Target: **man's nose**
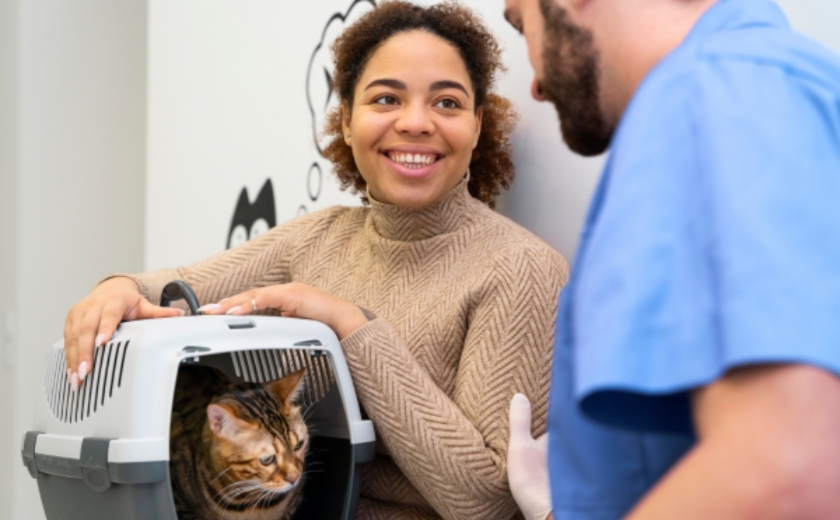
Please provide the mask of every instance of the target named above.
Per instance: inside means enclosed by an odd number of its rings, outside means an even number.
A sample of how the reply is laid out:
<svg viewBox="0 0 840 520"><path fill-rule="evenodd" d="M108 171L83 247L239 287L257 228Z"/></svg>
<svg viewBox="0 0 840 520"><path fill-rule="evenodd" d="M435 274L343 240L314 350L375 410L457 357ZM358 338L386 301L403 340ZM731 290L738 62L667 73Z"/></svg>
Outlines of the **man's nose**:
<svg viewBox="0 0 840 520"><path fill-rule="evenodd" d="M540 102L542 102L546 100L543 94L541 85L535 75L532 81L531 88L531 94L534 99Z"/></svg>

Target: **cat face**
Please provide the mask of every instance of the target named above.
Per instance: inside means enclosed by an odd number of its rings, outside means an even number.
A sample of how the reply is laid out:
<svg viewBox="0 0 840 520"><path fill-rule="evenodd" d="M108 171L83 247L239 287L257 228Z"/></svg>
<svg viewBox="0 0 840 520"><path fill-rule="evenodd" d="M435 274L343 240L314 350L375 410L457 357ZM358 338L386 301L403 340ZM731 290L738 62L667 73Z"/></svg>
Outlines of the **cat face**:
<svg viewBox="0 0 840 520"><path fill-rule="evenodd" d="M282 495L293 489L300 483L306 451L308 447L308 433L300 408L296 403L305 371L301 370L282 379L251 390L229 393L207 407L207 423L211 436L211 458L214 469L227 484L248 482L253 492L267 493Z"/></svg>

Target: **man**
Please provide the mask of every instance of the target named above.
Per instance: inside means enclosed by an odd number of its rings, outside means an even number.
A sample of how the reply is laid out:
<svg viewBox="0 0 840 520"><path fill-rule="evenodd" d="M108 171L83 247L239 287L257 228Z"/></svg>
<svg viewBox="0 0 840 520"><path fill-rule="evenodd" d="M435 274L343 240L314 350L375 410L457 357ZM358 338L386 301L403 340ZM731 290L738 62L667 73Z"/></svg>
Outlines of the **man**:
<svg viewBox="0 0 840 520"><path fill-rule="evenodd" d="M768 0L506 0L506 18L525 35L535 73L532 94L557 106L564 139L572 149L586 156L612 150L592 203L560 313L549 418L548 467L550 486L546 480L544 441L530 438L530 407L522 395L511 402L510 487L527 518L614 519L840 518L840 97L840 58L791 30L780 8Z"/></svg>

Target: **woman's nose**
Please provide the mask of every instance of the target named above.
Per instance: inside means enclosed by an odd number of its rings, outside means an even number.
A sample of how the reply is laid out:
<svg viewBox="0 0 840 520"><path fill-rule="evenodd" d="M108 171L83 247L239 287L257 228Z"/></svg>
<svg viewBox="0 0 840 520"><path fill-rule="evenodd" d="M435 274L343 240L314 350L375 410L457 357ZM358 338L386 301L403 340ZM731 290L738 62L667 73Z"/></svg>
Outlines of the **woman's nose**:
<svg viewBox="0 0 840 520"><path fill-rule="evenodd" d="M430 108L418 103L404 105L400 115L395 124L395 129L400 133L405 133L411 135L421 135L425 134L429 135L435 132L435 126L430 113Z"/></svg>

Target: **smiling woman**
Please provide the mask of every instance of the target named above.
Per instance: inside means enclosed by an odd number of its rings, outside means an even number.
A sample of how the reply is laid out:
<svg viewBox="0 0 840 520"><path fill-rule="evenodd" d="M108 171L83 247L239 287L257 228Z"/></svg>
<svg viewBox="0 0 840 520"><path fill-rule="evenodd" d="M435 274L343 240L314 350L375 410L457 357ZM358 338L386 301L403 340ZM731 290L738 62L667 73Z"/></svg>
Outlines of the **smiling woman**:
<svg viewBox="0 0 840 520"><path fill-rule="evenodd" d="M400 2L381 4L374 15L365 16L344 32L334 43L335 69L334 85L342 104L329 114L324 134L334 137L323 153L335 164L335 171L343 187L352 187L364 194L372 181L360 161L371 159L353 139L353 127L362 124L377 124L381 132L389 125L399 137L384 134L385 142L377 142L369 152L388 156L398 153L420 155L419 159L402 163L408 169L417 164L434 164L445 158L446 164L434 180L429 179L424 187L432 193L454 186L469 166L469 193L492 207L501 190L509 188L514 176L509 139L516 117L508 100L490 92L497 73L504 69L500 59L501 51L496 41L473 12L453 4L439 4L426 9ZM446 147L450 138L458 156L444 154L431 143ZM386 149L390 141L400 141L401 148ZM450 174L449 184L442 181L446 171ZM374 123L369 116L374 111L379 116Z"/></svg>
<svg viewBox="0 0 840 520"><path fill-rule="evenodd" d="M68 313L65 336L68 369L76 383L90 372L93 345L108 340L121 320L174 316L178 311L157 306L163 286L172 279L186 280L204 303L204 313L243 315L258 312L318 320L331 327L340 340L361 405L377 429L377 456L365 469L356 519L510 519L517 511L506 480L508 404L515 393L524 393L534 405L535 435L544 432L557 299L568 272L565 260L537 237L489 209L501 188L506 188L513 177L509 139L514 117L508 101L489 93L500 65L498 45L472 12L454 3L422 8L403 1L381 4L345 31L335 44L336 70L334 86L342 103L330 117L326 132L333 138L326 150L344 186L358 189L369 207L334 207L281 224L255 239L197 264L153 273L116 275L101 283Z"/></svg>

